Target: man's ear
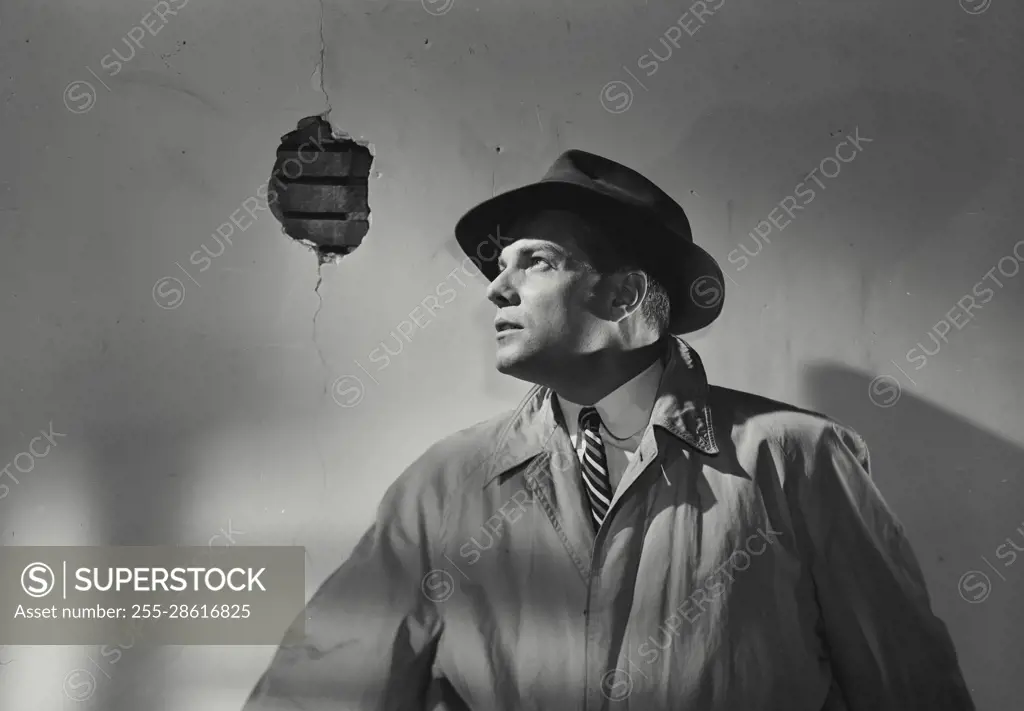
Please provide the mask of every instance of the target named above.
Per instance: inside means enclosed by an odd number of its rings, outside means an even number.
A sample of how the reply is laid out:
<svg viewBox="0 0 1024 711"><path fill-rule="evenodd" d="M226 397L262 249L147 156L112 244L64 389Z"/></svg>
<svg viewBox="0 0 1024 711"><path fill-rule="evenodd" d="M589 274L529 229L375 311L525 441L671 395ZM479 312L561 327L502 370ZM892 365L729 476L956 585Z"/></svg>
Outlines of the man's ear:
<svg viewBox="0 0 1024 711"><path fill-rule="evenodd" d="M612 275L612 290L613 296L612 309L622 317L628 316L640 308L648 289L647 277L643 272L635 270Z"/></svg>

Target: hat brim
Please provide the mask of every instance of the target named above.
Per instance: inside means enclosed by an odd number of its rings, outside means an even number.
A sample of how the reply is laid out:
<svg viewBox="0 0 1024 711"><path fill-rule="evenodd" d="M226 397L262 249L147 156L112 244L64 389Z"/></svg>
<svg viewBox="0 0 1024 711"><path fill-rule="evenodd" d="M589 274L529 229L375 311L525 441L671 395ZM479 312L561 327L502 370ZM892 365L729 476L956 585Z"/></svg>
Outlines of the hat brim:
<svg viewBox="0 0 1024 711"><path fill-rule="evenodd" d="M724 277L718 262L702 248L670 230L663 224L652 219L641 210L589 188L567 181L545 180L508 191L479 203L464 214L455 227L456 240L465 254L470 257L488 280L494 280L500 272L497 262L499 250L512 241L508 236L513 222L530 213L546 209L564 209L585 210L591 208L614 211L630 224L637 225L632 234L642 248L648 246L663 253L667 250L670 255L658 264L657 275L669 292L672 314L669 330L671 334L681 335L694 332L711 324L720 314L724 305ZM482 249L490 243L490 250Z"/></svg>

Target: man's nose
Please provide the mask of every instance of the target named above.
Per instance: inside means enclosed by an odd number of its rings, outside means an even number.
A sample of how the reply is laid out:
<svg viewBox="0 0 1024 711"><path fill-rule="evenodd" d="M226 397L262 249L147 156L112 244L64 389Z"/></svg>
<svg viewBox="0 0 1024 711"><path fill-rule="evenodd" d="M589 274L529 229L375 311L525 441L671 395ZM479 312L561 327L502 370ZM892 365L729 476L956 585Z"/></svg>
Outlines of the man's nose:
<svg viewBox="0 0 1024 711"><path fill-rule="evenodd" d="M491 282L487 289L487 298L494 304L499 307L514 304L517 297L509 276L509 271L507 268L498 274L496 278Z"/></svg>

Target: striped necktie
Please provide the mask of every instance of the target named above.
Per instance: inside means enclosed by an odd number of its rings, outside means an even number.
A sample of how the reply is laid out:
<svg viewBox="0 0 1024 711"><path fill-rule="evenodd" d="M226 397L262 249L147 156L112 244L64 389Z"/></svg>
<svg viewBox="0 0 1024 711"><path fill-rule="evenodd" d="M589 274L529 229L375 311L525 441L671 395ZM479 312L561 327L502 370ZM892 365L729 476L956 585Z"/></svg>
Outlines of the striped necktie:
<svg viewBox="0 0 1024 711"><path fill-rule="evenodd" d="M586 486L595 531L599 528L609 510L612 493L605 450L599 430L601 420L596 408L589 406L581 409L579 416L579 428L583 435L585 447L581 463L583 476Z"/></svg>

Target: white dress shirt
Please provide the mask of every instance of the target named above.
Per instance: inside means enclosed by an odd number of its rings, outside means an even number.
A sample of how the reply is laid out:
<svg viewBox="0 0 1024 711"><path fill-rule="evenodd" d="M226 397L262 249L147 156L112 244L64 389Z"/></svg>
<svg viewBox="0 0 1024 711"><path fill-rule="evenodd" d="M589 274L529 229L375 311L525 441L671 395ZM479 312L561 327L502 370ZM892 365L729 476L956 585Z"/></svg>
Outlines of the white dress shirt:
<svg viewBox="0 0 1024 711"><path fill-rule="evenodd" d="M658 358L646 369L611 392L594 404L601 418L600 433L605 449L611 487L614 493L627 467L634 457L650 418L664 369L662 358ZM583 405L573 403L556 394L559 406L581 462L585 446L582 434L578 427L578 418Z"/></svg>

